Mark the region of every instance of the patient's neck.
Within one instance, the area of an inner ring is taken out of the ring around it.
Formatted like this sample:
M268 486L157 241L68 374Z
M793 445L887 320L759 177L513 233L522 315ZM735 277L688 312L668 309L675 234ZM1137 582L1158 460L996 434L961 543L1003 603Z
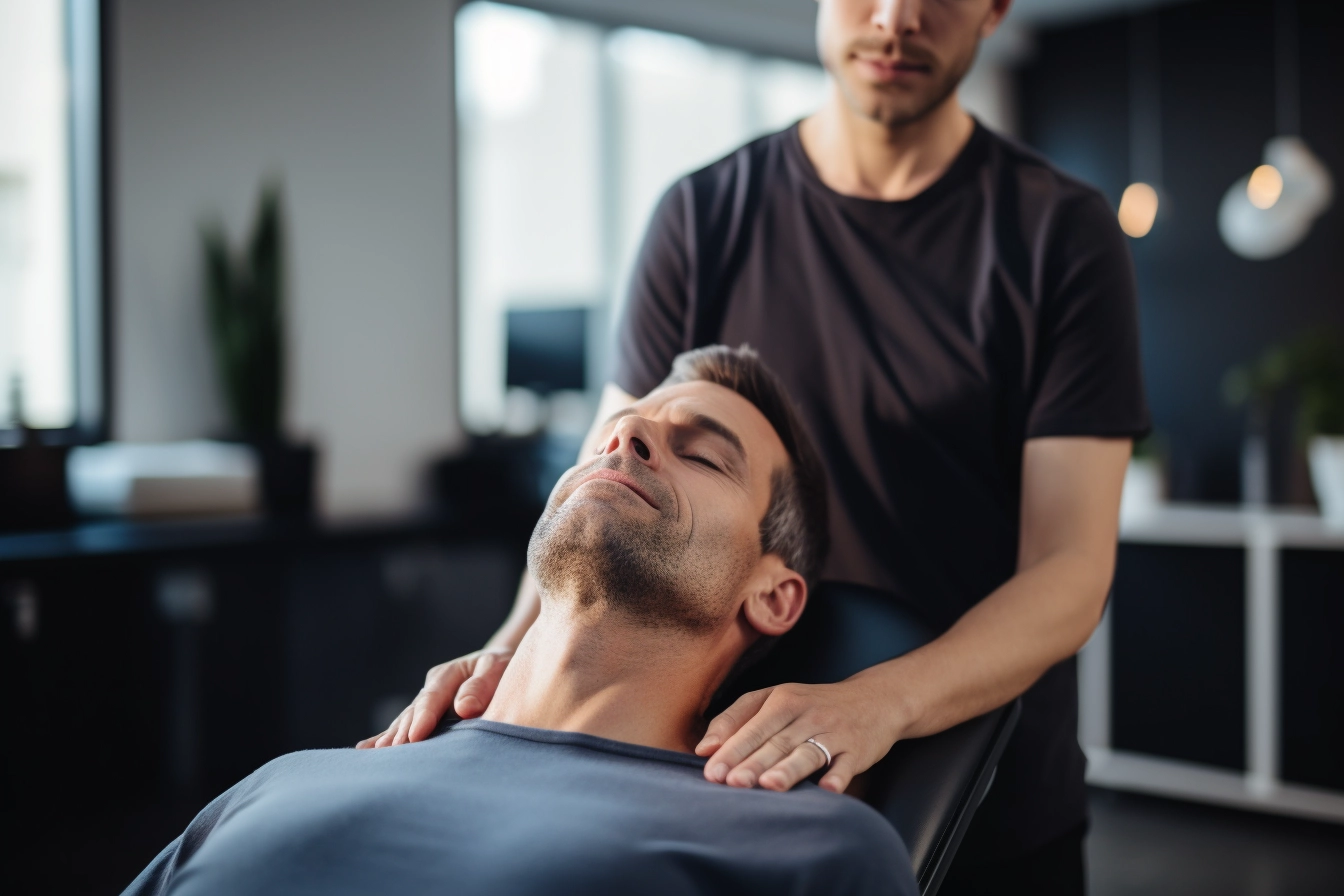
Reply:
M703 713L724 671L724 638L698 637L678 630L644 627L617 613L597 611L575 615L544 601L541 613L519 645L484 716L488 720L555 730L580 732L626 742L691 753L704 731Z

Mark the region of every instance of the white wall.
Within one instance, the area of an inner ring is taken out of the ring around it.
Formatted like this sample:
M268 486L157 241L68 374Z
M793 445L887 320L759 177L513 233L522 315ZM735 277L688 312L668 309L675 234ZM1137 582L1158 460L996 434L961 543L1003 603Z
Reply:
M393 512L413 507L424 460L460 443L456 409L452 184L452 3L447 0L121 0L115 23L115 188L114 437L131 440L176 439L216 433L223 420L202 313L198 226L207 215L219 213L236 239L250 224L259 184L270 172L283 175L291 241L289 430L322 446L321 506L333 515Z

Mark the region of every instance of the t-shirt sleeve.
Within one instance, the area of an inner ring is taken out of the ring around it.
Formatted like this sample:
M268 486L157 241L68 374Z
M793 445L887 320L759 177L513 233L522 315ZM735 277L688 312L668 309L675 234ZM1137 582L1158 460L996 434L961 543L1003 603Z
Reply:
M631 395L641 397L657 386L670 372L673 359L681 352L685 338L690 259L686 223L690 183L683 178L664 194L652 215L633 269L617 332L614 383Z
M256 776L243 780L216 798L200 811L184 832L161 851L140 873L123 892L122 896L158 896L169 891L175 874L195 853L220 820L238 793Z
M1151 429L1141 373L1135 276L1129 251L1112 210L1101 194L1090 192L1062 202L1045 261L1033 391L1026 429L1026 438L1053 436L1142 437Z

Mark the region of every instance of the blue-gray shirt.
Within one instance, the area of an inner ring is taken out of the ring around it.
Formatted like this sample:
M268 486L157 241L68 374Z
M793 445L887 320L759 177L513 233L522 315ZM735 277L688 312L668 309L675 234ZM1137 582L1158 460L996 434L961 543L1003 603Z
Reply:
M803 783L787 793L729 788L704 781L702 758L593 737L475 720L463 722L424 742L388 749L303 751L275 759L213 801L131 884L126 894L526 894L611 893L678 894L871 894L915 896L917 889L905 847L889 823L862 802Z

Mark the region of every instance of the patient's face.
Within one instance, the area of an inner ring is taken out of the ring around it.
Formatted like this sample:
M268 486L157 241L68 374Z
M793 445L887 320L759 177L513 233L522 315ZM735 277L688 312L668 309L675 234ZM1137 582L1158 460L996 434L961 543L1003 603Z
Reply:
M740 590L760 559L759 525L770 503L772 474L788 465L787 453L770 424L753 404L725 387L694 381L657 390L605 423L596 453L567 472L554 489L529 545L528 563L543 592L560 599L571 598L580 610L602 605L619 609L643 624L703 630L722 624L734 614Z

